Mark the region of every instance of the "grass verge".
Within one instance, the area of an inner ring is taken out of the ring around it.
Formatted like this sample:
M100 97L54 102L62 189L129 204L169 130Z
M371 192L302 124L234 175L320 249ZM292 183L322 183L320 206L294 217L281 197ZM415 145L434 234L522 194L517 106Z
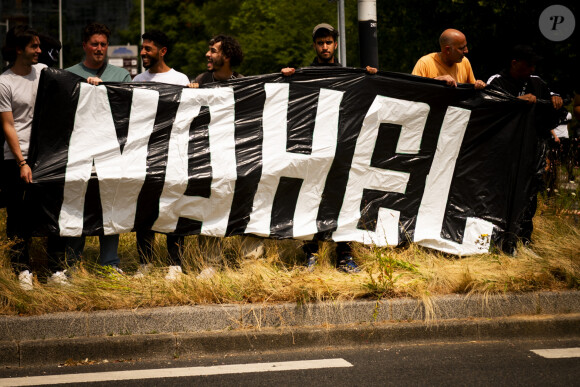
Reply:
M353 244L355 257L362 269L359 274L343 274L334 269L335 256L333 243L324 243L320 250L318 264L312 273L302 266L301 242L292 240L264 240L265 252L261 259L242 258L242 237L225 238L221 249L228 263L208 279L197 276L204 267L204 255L195 236L186 237L185 272L177 281L166 281L164 237L157 236L158 247L152 270L142 278L132 277L138 265L134 234L122 234L119 251L124 275L97 265L99 247L97 237L89 237L82 262L71 268L70 286L47 284L40 275L36 277L33 291L22 291L8 261L9 242L0 238L0 314L9 315L19 314L30 315L64 311L88 311L108 309L126 309L178 305L234 303L296 302L301 303L330 300L375 299L406 296L424 300L428 306L431 296L457 293L486 295L505 292L524 292L538 290L580 289L580 225L578 191L541 200L535 220L534 243L529 246L519 246L516 258L497 252L462 258L450 256L412 244L404 248L382 248ZM33 242L33 264L41 272L44 242L39 238Z

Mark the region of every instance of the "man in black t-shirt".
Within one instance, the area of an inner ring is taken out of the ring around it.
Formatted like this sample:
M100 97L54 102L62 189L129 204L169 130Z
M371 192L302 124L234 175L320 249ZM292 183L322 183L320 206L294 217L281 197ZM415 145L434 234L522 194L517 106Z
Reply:
M216 35L209 42L209 48L205 55L207 60L207 67L208 71L198 75L192 83L187 86L191 88L197 88L204 85L217 82L220 83L235 79L245 77L232 69L239 66L243 59L243 53L240 44L235 38L225 35ZM217 237L199 235L197 240L199 245L203 252L205 259L205 267L198 278L208 278L214 275L215 271L215 267L219 267L230 264L224 255L223 238ZM250 236L245 236L239 239L240 243L240 253L243 258L254 259L261 257L264 253L264 244L262 239Z
M341 67L341 65L335 55L335 52L338 46L338 32L330 24L322 23L314 27L312 34L313 40L313 47L316 52L316 56L310 66L318 66ZM281 70L282 74L286 76L289 76L295 73L295 68L288 67ZM376 74L378 70L367 65L366 69L369 74Z
M513 48L510 62L508 68L489 78L487 83L490 88L498 90L523 100L530 104L534 104L539 100L551 101L551 105L537 111L536 122L538 141L535 157L536 175L533 196L520 223L521 231L518 236L526 243L530 243L533 227L532 219L535 213L537 205L537 193L543 185L543 177L546 163L547 141L553 133L553 129L558 125L558 111L563 105L562 97L551 92L547 85L540 77L533 75L536 64L541 58L535 54L531 47L518 45Z
M310 66L342 67L335 55L335 52L338 46L338 32L330 24L322 23L314 27L312 34L313 43L313 47L316 52L316 56ZM337 242L337 246L336 250L337 256L337 268L341 271L351 273L355 273L360 271L352 256L352 251L350 245L346 242ZM302 247L306 257L306 265L309 270L313 270L317 262L317 257L319 248L318 241L316 239L304 243ZM283 76L292 76L295 72L295 68L288 67L281 70ZM376 74L378 70L367 65L366 71L371 74Z
M243 53L240 45L236 39L232 37L224 35L218 35L209 40L209 49L205 55L207 59L207 67L208 71L198 75L193 82L187 86L195 88L208 83L221 82L243 77L244 76L234 71L233 68L239 66L243 59Z
M547 85L540 77L533 75L537 61L542 59L533 52L532 48L528 46L516 46L512 51L512 58L508 68L489 78L488 85L492 85L494 88L531 103L535 103L539 99L548 100L552 101L554 109L557 110L561 108L563 103L562 98L558 95L551 92Z

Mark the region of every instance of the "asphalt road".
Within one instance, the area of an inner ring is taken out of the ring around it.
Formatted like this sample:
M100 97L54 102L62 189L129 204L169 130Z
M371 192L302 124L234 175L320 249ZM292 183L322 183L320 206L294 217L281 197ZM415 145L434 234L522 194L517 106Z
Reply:
M65 385L94 386L98 385L133 386L219 386L223 385L250 386L296 386L315 385L319 386L396 385L452 385L567 386L580 385L580 357L564 358L545 358L531 351L540 349L575 348L576 356L580 356L580 338L568 339L557 340L520 340L447 342L352 348L321 348L316 350L260 353L235 353L223 354L218 357L201 357L160 362L131 361L119 363L111 362L107 363L35 368L4 368L0 370L0 386L13 385L20 381L48 382L51 375L57 375L56 381L61 383L71 381L68 375L75 374L78 380ZM235 373L182 377L144 378L153 375L159 376L164 372L174 375L191 369L210 373L231 372ZM84 382L95 374L106 379L115 371L135 371L122 376L135 379L129 380L102 381L90 383ZM273 362L277 364L265 367L268 371L257 372L261 366ZM315 367L322 368L283 370L287 368ZM24 377L42 376L42 379L18 379ZM238 365L234 370L227 368L231 365ZM326 363L320 364L320 359L328 359ZM193 368L189 367L213 367L209 368Z

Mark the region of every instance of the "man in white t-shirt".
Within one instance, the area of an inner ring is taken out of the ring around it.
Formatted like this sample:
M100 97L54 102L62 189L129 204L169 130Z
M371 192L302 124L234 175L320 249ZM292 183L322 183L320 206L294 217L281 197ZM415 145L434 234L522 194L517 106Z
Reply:
M561 162L566 168L568 181L573 182L574 180L574 163L573 156L570 151L571 142L569 136L568 124L572 121L572 115L563 106L560 110L560 116L559 125L551 131L552 136L550 144L551 148L559 148L560 152L558 154Z
M551 131L552 137L555 142L561 142L562 139L569 139L568 125L572 120L572 116L565 108L561 108L561 117L558 126Z
M189 82L188 76L168 66L165 62L165 57L168 53L169 39L163 32L155 30L151 30L142 35L143 42L140 54L143 62L143 66L148 70L136 76L133 80L135 82L154 82L172 84L186 86Z
M32 182L32 171L27 162L34 110L41 70L48 66L37 63L41 52L39 34L27 25L17 25L8 31L5 44L2 49L2 55L10 64L10 68L0 75L0 121L6 140L4 147L4 161L2 167L2 182L4 186L7 215L6 232L8 239L13 241L9 254L12 266L19 275L20 284L24 290L31 290L33 285L28 247L30 242L30 235L25 224L29 217L24 197L26 185ZM58 249L64 252L61 239L57 236L50 236L48 242L47 251L53 253ZM59 275L63 275L62 268L58 268L61 270Z
M186 75L171 68L165 62L165 57L168 53L169 39L163 32L156 30L150 30L142 35L143 42L140 54L146 71L136 76L132 82L152 82L172 84L184 86L189 85L189 80ZM136 234L137 244L137 248L140 260L140 267L136 275L137 277L141 277L148 271L149 263L153 257L154 248L155 232L150 230L138 230ZM182 266L181 259L184 249L184 237L177 235L167 235L167 246L170 263L166 279L170 280L174 280L178 278L182 271Z

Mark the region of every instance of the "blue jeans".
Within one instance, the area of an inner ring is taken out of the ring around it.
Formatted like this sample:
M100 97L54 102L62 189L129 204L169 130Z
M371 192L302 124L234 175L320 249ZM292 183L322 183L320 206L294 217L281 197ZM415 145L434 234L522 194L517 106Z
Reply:
M99 264L103 266L119 266L120 260L117 253L119 242L119 234L115 235L111 235L99 236L100 248ZM82 236L80 237L67 237L66 246L67 254L73 254L75 262L76 261L80 260L84 249L86 236Z

